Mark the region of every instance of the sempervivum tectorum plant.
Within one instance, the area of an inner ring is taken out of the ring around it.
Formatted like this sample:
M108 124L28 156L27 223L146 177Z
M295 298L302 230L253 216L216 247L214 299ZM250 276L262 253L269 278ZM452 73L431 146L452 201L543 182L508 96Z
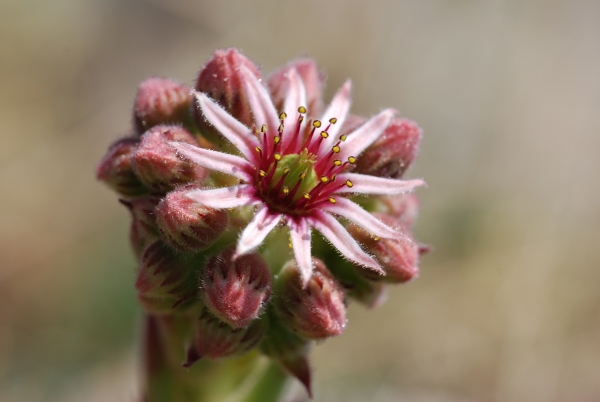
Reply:
M418 211L418 200L409 192L425 183L418 179L401 179L417 155L422 130L412 121L396 117L393 109L385 109L371 118L349 115L351 83L346 81L325 109L321 91L324 77L310 58L293 61L264 80L257 65L234 49L217 50L202 69L193 89L170 79L152 78L140 84L134 107L133 135L115 142L97 169L97 177L116 190L133 217L131 241L139 260L136 285L138 297L147 315L153 345L162 346L145 349L149 362L143 400L158 401L171 390L198 384L198 400L218 397L210 393L211 378L225 366L232 370L218 375L240 375L241 368L253 368L249 361L260 360L259 351L310 389L309 350L312 342L340 334L346 327L346 305L349 298L371 307L384 301L388 285L405 282L418 276L418 258L427 248L416 243L411 231ZM248 393L272 400L285 376L270 367ZM372 196L367 203L355 197L361 195ZM178 358L187 369L171 365ZM270 399L260 392L268 384ZM169 382L157 374L170 372ZM217 364L226 357L235 363ZM192 390L181 393L189 400Z

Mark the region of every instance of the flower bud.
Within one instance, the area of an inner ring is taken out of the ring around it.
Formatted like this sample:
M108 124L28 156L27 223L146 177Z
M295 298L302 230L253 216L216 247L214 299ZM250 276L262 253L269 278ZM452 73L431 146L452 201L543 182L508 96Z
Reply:
M381 276L369 270L361 269L360 272L371 280L393 283L402 283L407 282L417 277L419 273L418 262L420 252L418 243L410 239L376 239L352 223L348 229L352 236L360 242L376 256L386 274L385 276ZM389 226L398 229L411 237L409 231L404 228L401 220L390 215L379 213L372 214Z
M198 300L197 278L200 264L196 259L185 259L179 256L161 241L158 240L146 248L141 257L140 265L136 280L135 286L138 292L138 298L147 311L153 313L172 313L174 309L183 310Z
M152 127L163 124L176 124L191 123L192 88L186 86L170 79L164 78L152 77L142 82L139 86L135 101L134 112L134 124L137 132L141 134Z
M386 129L384 133L370 146L361 154L357 161L355 172L376 176L390 178L400 178L407 169L409 168L416 156L422 135L422 130L413 122L407 119L395 118Z
M387 196L379 198L385 206L388 214L397 218L402 226L411 229L414 225L418 216L420 203L416 194L409 193L392 196Z
M148 130L141 138L141 142L132 157L132 166L135 173L146 186L157 192L166 192L182 184L192 182L201 183L208 175L207 170L194 163L184 160L178 156L177 152L168 142L173 141L178 141L196 145L197 143L191 134L181 127L177 126L165 126L161 125Z
M156 221L165 241L172 247L182 252L199 252L213 244L221 235L227 227L228 221L228 215L226 210L216 209L206 207L190 199L186 195L191 188L183 187L170 192L160 202L156 208Z
M287 329L274 314L271 313L268 331L260 346L262 352L276 362L303 384L309 395L312 399L311 380L311 371L308 360L308 356L310 351L311 341L299 337Z
M240 355L250 350L259 344L263 337L267 329L267 322L264 320L255 320L252 324L245 328L232 329L228 324L221 321L204 310L198 321L198 325L192 345L188 349L186 362L182 363L184 367L191 367L198 359L203 358L214 359Z
M322 101L322 87L325 77L323 73L319 71L314 60L307 58L301 58L295 60L271 74L268 80L268 85L274 104L278 110L282 110L284 105L285 99L289 86L289 74L292 69L295 69L303 82L306 92L306 100L309 113L314 116L321 114L323 106Z
M156 224L154 210L159 200L157 197L141 197L128 200L121 199L120 202L128 208L131 214L132 220L130 230L130 240L136 256L140 258L142 253L147 246L159 239L160 233Z
M320 260L313 258L314 269L311 277L305 287L302 286L301 274L295 260L288 262L277 276L274 291L277 296L274 300L275 310L285 325L302 337L310 339L322 339L341 334L346 325L346 310L343 290L338 283Z
M125 196L137 196L147 193L147 189L138 178L135 174L132 168L132 155L139 143L139 139L128 137L116 141L110 146L108 151L99 164L96 169L96 174L97 178L105 183L118 193Z
M258 68L255 63L234 48L216 50L200 72L195 86L196 90L207 94L228 111L233 116L238 120L249 127L253 125L253 119L242 77L240 71L240 67L245 66L259 79L261 75ZM202 132L208 128L201 110L195 107L196 117L196 121Z
M260 255L256 253L245 254L233 259L235 248L231 247L215 255L210 258L201 274L202 299L210 312L234 328L246 327L259 316L270 295L271 289L271 275L268 265Z

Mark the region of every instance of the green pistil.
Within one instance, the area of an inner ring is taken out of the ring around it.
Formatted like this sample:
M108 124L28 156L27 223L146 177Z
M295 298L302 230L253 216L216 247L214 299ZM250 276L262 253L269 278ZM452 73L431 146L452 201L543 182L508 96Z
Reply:
M268 185L269 190L275 189L281 178L285 176L282 186L278 192L282 192L284 187L291 192L300 180L301 183L291 202L294 202L314 188L319 183L319 179L314 169L315 159L315 155L309 154L307 150L303 150L300 154L291 154L282 156L277 165L275 172Z

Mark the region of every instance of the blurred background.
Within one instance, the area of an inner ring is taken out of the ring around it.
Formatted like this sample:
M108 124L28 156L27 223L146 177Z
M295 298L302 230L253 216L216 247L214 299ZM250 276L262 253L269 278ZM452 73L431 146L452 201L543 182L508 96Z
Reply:
M316 346L313 355L316 401L491 401L600 401L600 18L599 0L411 0L349 1L85 0L3 0L0 4L0 118L2 142L0 156L0 401L131 401L136 394L136 330L138 315L133 286L134 259L128 245L128 214L112 192L94 179L94 168L111 142L128 131L137 83L151 75L168 76L192 85L196 74L215 48L236 46L260 64L265 74L297 56L312 56L328 74L327 99L350 76L354 81L353 113L370 115L389 105L420 124L426 132L418 161L408 176L426 178L430 188L418 190L423 206L416 233L421 241L434 245L435 252L422 258L420 279L392 290L386 305L371 311L353 303L348 328L342 336Z

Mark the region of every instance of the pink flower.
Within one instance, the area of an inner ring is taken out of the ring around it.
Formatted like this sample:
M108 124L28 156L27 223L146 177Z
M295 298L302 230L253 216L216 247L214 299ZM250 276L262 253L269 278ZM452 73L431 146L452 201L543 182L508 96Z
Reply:
M197 102L207 120L240 151L241 157L180 142L171 142L183 157L203 167L233 176L240 180L239 184L221 188L192 190L186 195L196 202L211 208L225 209L252 205L258 207L254 217L243 231L237 244L235 255L239 256L254 250L281 221L288 225L295 258L305 286L309 282L313 268L311 257L311 228L317 229L344 257L357 264L385 275L378 262L359 245L335 216L342 217L357 225L376 237L412 241L409 237L386 225L347 197L353 194L388 195L404 193L424 184L422 180L397 180L349 172L360 153L380 137L393 119L395 112L391 109L384 110L347 135L339 134L350 108L350 82L346 82L336 94L320 120L307 119L307 98L305 84L295 68L290 69L285 79L289 80L282 112L278 113L265 87L251 70L242 64L239 71L250 108L254 117L255 129L250 129L228 113L204 93L196 92Z

